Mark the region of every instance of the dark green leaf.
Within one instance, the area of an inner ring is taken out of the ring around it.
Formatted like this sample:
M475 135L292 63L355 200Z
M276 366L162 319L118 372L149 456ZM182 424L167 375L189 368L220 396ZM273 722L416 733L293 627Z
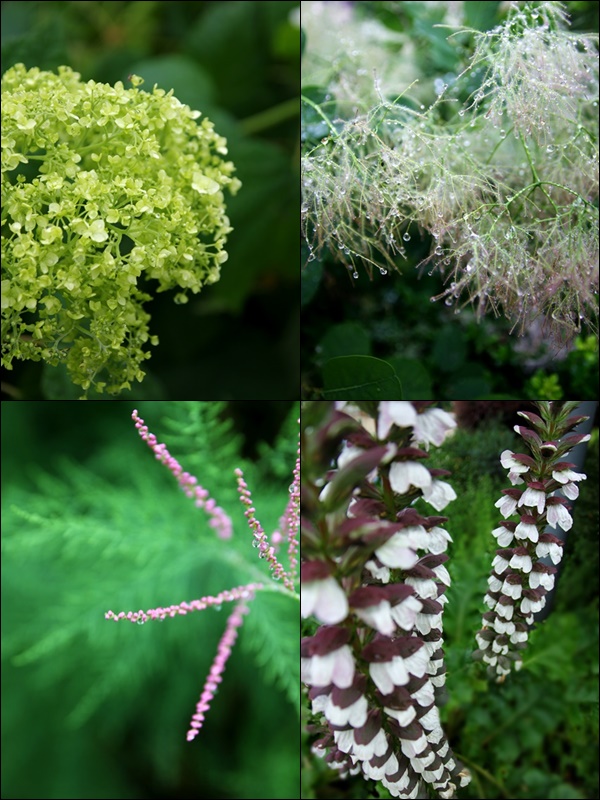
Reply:
M392 366L388 363L379 359L363 355L334 357L323 365L324 395L327 399L354 400L375 399L402 399L402 390L400 382Z

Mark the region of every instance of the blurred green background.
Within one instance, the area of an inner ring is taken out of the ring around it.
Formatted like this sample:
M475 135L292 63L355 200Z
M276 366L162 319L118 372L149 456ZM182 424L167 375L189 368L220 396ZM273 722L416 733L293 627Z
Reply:
M444 526L452 536L447 566L452 579L444 614L444 640L448 701L441 709L442 722L454 753L472 773L472 784L457 791L460 798L477 800L508 799L585 800L598 797L598 482L598 430L597 419L583 467L588 479L580 483L580 495L573 507L574 524L567 537L553 608L547 619L532 632L520 672L511 674L502 685L487 680L484 664L472 661L476 632L481 628L484 596L497 544L491 533L501 517L494 505L509 484L498 457L504 448L523 453L523 440L512 431L516 408L526 409L526 403L484 402L458 403L460 429L439 448L431 448L428 465L453 471L448 478L458 497L442 512L449 517ZM310 739L303 734L302 798L391 798L386 789L359 776L343 781L310 753ZM420 499L421 513L430 514L431 508Z
M51 2L2 2L2 72L17 62L51 71L63 63L80 72L84 80L127 83L128 74L141 75L150 91L155 83L212 120L218 133L227 137L230 156L244 187L227 202L233 229L227 245L229 256L218 284L205 289L184 307L173 305L173 292L161 293L149 305L151 332L158 335L161 343L152 350L144 383L135 385L132 396L159 400L186 397L232 399L291 398L297 397L300 257L298 246L299 191L299 3L293 0L226 2ZM10 372L3 371L6 395L23 399L76 399L79 395L57 369L22 361Z
M232 516L235 536L227 542L217 539L204 514L182 493L169 471L157 462L130 419L134 403L2 403L2 798L293 798L299 796L299 672L297 599L279 592L259 592L251 604L202 730L192 743L186 742L186 733L233 604L141 626L104 620L104 612L155 608L212 594L258 579L270 583L265 563L258 560L236 491L233 468L243 466L259 518L269 535L277 526L287 500L297 445L298 404L286 402L236 403L143 402L135 404L151 430Z

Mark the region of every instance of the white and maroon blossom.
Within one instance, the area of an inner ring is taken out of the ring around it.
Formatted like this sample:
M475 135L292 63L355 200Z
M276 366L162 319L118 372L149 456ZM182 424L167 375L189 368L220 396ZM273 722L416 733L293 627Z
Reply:
M521 476L526 474L531 468L535 466L535 462L531 457L524 454L516 454L509 450L504 450L501 455L501 463L504 468L509 470L509 479L513 485L522 482Z
M436 446L441 445L449 434L456 429L457 425L455 417L442 409L436 408L429 408L418 414L413 428L414 432L414 439L418 444L423 444L428 448L430 443Z
M400 734L400 746L403 754L408 758L412 760L418 755L424 752L428 745L428 741L421 725L416 721L402 728Z
M434 526L427 531L427 544L426 546L430 553L435 554L441 554L445 552L449 542L453 541L449 533L444 529L438 526Z
M529 585L533 590L541 586L548 591L553 590L555 579L555 575L557 571L556 567L551 566L544 564L541 562L537 562L534 566L529 576Z
M559 462L553 466L552 476L558 483L563 484L578 482L587 478L586 474L575 472L574 469L575 465L569 462Z
M322 561L309 561L301 563L301 616L305 618L313 614L319 621L331 626L345 619L348 613L348 603L346 594L331 574L331 570L328 564Z
M390 465L389 474L389 478L390 484L394 492L398 494L406 494L411 487L422 489L431 487L432 481L431 473L424 465L416 461L396 461Z
M536 613L542 609L545 605L546 599L542 592L546 591L540 588L538 589L524 589L520 607L521 614L527 614Z
M365 569L370 573L372 577L384 584L388 584L391 576L390 568L388 566L382 565L378 558L368 560L365 564Z
M368 761L362 762L362 769L366 776L374 780L380 780L384 778L386 774L398 770L398 760L390 745L387 750L382 756L374 756Z
M562 557L563 542L551 534L545 533L540 535L539 540L536 546L536 554L539 558L543 558L549 556L555 565L559 563Z
M382 564L388 567L394 568L409 569L418 562L418 556L414 547L409 544L411 540L410 532L406 530L395 534L383 545L375 551L375 555ZM424 527L422 530L423 536L427 535Z
M501 592L514 600L520 599L523 589L521 576L516 573L512 573L507 575L502 585Z
M488 578L487 582L491 592L500 592L502 585L502 580L498 578L498 576L492 573Z
M569 531L573 524L573 520L566 505L567 501L563 498L556 496L548 498L547 517L547 521L550 526L554 527L559 526L565 531Z
M364 761L369 760L375 756L380 756L386 753L389 748L389 744L387 735L381 724L381 713L378 709L374 709L369 712L366 723L353 731L353 735L354 743L352 749L352 753L358 758Z
M432 629L441 630L443 606L442 603L436 600L422 598L423 609L417 616L415 627L418 632L424 635L429 634Z
M515 533L516 523L509 521L503 521L499 523L499 527L492 531L492 535L497 539L498 545L503 548L508 547L513 541Z
M450 574L443 564L448 561L449 557L444 554L428 554L420 559L419 566L424 566L432 570L436 579L442 582L446 586L450 586L451 582Z
M567 483L561 486L561 490L565 497L572 501L576 499L579 495L579 486L575 483Z
M363 649L362 656L369 664L369 672L378 689L385 695L391 694L396 686L405 686L409 681L411 674L421 678L425 673L427 666L427 654L423 647L423 642L415 637L398 637L393 640L381 637L377 637Z
M414 590L406 584L399 583L387 586L387 594L388 598L392 604L391 615L396 624L405 631L411 631L415 625L417 614L422 610L423 604L414 594Z
M411 696L416 703L423 708L429 707L435 700L434 681L429 675L425 675L420 678L412 677L407 688Z
M525 573L531 572L532 568L532 560L528 550L526 547L519 547L514 549L513 555L509 563L512 568L520 570Z
M498 600L496 604L494 609L498 615L502 617L506 620L511 620L513 616L514 609L513 602L514 602L512 598L505 595L501 595Z
M495 505L500 511L500 512L505 519L513 515L517 511L518 504L523 492L519 489L511 488L502 490L503 497L498 500Z
M396 625L391 613L391 604L387 596L386 587L374 586L362 586L352 593L349 599L349 603L355 615L382 634L389 636L395 631Z
M396 686L392 692L386 695L380 692L377 693L377 697L383 706L386 714L396 720L400 726L408 725L416 716L416 710L413 703L413 699L408 690L404 687Z
M334 626L322 626L314 636L301 639L301 679L306 683L312 686L327 686L332 683L340 688L349 688L353 683L355 671L355 664L352 651L348 644L350 634L348 629Z
M366 681L362 675L358 675L351 687L344 689L334 686L322 710L325 716L332 725L340 727L350 725L355 728L361 727L366 723L368 710L368 701L365 694L366 688Z
M417 414L412 404L408 401L381 401L379 404L379 413L377 425L377 435L380 440L386 439L393 425L402 428L406 428L413 427L417 420Z
M438 511L443 510L449 503L457 498L456 492L449 483L436 479L435 474L439 470L431 470L432 480L430 486L425 486L422 491L424 500L432 506Z
M546 502L546 496L544 484L539 481L527 482L527 487L518 501L518 506L525 506L531 508L537 508L539 514L541 514L544 510Z
M523 514L515 529L515 538L528 540L534 543L538 541L539 536L539 532L537 527L535 518L530 515Z
M495 632L501 634L505 633L511 635L515 630L515 623L511 621L506 621L496 616L493 625Z
M429 598L436 599L438 595L438 586L436 582L437 575L434 571L426 566L421 559L416 565L406 572L405 580L406 584L413 587L419 598L424 599Z
M492 562L492 569L498 574L502 574L508 567L514 551L511 547L507 549L500 549L496 551L496 555Z

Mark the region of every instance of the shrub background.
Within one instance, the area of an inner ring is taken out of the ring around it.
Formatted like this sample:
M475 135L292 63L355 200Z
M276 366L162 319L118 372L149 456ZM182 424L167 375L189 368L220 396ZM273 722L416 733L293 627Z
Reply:
M156 295L146 307L151 315L151 333L159 335L160 342L145 365L147 377L132 389L131 396L149 399L175 399L192 396L205 399L296 398L297 392L299 316L298 186L299 30L290 17L299 4L293 0L226 2L6 2L2 4L2 72L18 61L50 71L65 63L82 74L82 79L127 84L128 74L139 74L150 90L155 83L213 120L217 132L227 138L230 157L244 188L226 203L234 231L228 239L229 260L223 265L221 281L191 298L185 308L173 304L174 291ZM62 371L23 361L2 374L10 396L22 399L74 399L79 396ZM152 293L154 282L142 287Z

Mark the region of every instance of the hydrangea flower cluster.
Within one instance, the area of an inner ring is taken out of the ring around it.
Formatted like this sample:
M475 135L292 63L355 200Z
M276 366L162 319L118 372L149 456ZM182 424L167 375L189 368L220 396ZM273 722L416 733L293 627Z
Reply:
M253 582L225 590L216 595L153 609L115 613L111 610L106 612L105 619L117 621L125 620L139 624L204 610L211 607L220 608L224 602L235 602L235 606L228 618L226 626L187 733L187 740L192 741L203 725L206 713L221 681L224 670L245 615L250 611L249 605L256 592L267 588L262 582ZM282 578L287 591L295 592L295 581L297 577L297 533L299 526L300 504L300 472L299 455L293 472L293 481L290 487L290 496L280 522L281 529L286 532L288 540L289 571L285 571L274 555L275 548L283 539L282 531L274 531L270 545L262 527L255 516L255 508L245 510L249 526L254 535L254 544L257 540L256 525L262 534L260 542L265 544L265 553L261 549L260 556L266 555L272 567L274 559L278 568L274 577ZM230 517L209 495L195 477L184 471L179 463L172 457L164 444L158 442L136 410L131 415L140 436L154 452L157 459L171 471L187 496L195 499L196 506L203 509L210 518L210 525L220 539L229 539L232 535L232 522ZM243 483L245 494L240 488L242 503L247 506L250 494L246 487L241 469L235 470L239 485Z
M141 287L144 278L158 281L158 292L180 287L174 302L185 303L188 295L219 279L221 264L228 258L224 246L231 228L225 209L224 190L235 193L241 185L227 156L226 140L214 131L212 122L202 116L155 86L151 94L137 88L143 80L132 76L133 89L82 80L70 67L60 67L57 74L17 64L2 76L2 364L10 369L14 359L43 360L53 366L64 363L75 385L115 394L145 377L140 364L151 355L143 347L159 341L148 333L149 316L142 305L152 297Z
M426 402L388 401L355 403L306 402L303 412L301 530L301 616L311 617L313 634L301 639L301 672L312 706L313 717L309 730L317 736L311 748L344 776L361 773L366 779L380 780L394 797L421 798L427 784L442 797L454 797L457 787L467 785L471 776L454 757L441 725L437 704L444 695L445 670L442 646L442 614L450 578L445 565L450 534L442 527L445 517L425 516L412 505L421 497L439 511L457 496L450 485L441 478L448 473L426 467L429 444L439 445L456 424L452 416Z
M526 645L535 614L545 607L547 593L553 589L558 565L562 557L563 541L545 530L549 526L569 531L573 523L568 503L579 496L578 482L587 476L574 470L574 465L564 459L569 450L577 444L589 440L589 434L566 434L588 417L568 416L578 403L538 402L539 413L519 412L532 427L515 426L515 430L524 440L530 453L515 453L506 449L501 456L502 466L507 469L512 488L503 490L503 496L496 504L504 519L492 533L499 546L492 563L493 570L488 580L489 589L483 599L489 610L483 614L483 626L476 635L478 647L472 657L487 664L489 676L502 683L513 667L517 670L522 666L522 652ZM552 564L546 564L542 559L551 560ZM555 495L559 489L564 496Z

